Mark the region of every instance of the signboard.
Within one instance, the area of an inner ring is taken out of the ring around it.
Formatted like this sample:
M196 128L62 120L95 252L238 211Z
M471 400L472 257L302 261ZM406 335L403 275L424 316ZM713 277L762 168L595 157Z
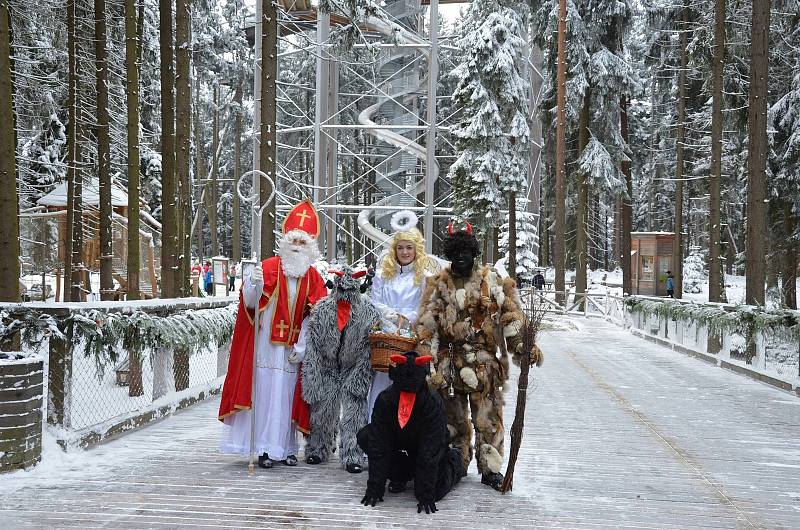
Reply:
M213 283L220 285L228 285L228 259L222 257L218 258L214 257L216 258L212 258L213 268Z

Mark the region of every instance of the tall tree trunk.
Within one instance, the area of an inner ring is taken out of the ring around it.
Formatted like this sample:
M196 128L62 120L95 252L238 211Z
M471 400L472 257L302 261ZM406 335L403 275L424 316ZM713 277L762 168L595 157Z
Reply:
M585 293L587 285L588 232L589 222L588 212L589 208L589 188L587 175L583 171L578 171L578 197L575 224L575 254L576 262L575 291L576 295ZM580 158L589 141L589 129L591 88L588 87L583 99L583 103L579 117L577 158ZM579 310L583 311L583 302L578 306Z
M219 87L217 84L214 88L213 102L214 106L213 112L212 127L213 134L212 139L212 166L210 183L208 183L210 194L210 203L211 207L208 212L209 223L211 239L212 256L220 256L220 250L218 236L217 218L218 198L218 182L219 160L218 154L219 142Z
M197 205L198 210L197 215L198 222L196 223L198 263L202 266L205 250L203 228L203 208L207 210L208 198L207 178L204 154L204 147L202 135L202 125L200 121L199 80L196 74L196 85L195 95L196 99L193 111L194 121L195 165L197 179L201 187L200 199Z
M0 2L0 115L6 116L7 122L0 129L0 219L4 219L0 226L0 301L9 302L16 302L20 300L19 280L20 276L19 253L19 231L15 128L12 123L8 123L14 115L11 58L11 16L9 2L4 0Z
M260 170L270 176L276 183L277 149L276 120L277 116L276 97L277 62L277 33L278 29L276 3L268 2L263 2L261 46L261 56L262 60L261 79L260 147L259 151L260 165ZM273 199L270 206L265 209L261 225L261 260L274 255L275 239L274 233L276 220L275 200ZM264 204L272 191L266 180L262 180L259 204Z
M725 27L726 9L726 0L715 0L715 18L714 51L712 70L712 103L711 172L709 180L709 287L709 302L721 302L724 286L721 257L721 188L722 166L723 128L723 80L726 31Z
M137 40L138 30L137 23L136 0L125 0L125 7L126 87L127 109L127 142L128 202L127 245L127 278L128 288L127 299L137 301L140 297L139 280L140 260L140 216L139 197L140 193L139 130L139 68L137 60Z
M622 160L621 165L621 170L625 177L627 197L621 197L618 202L620 227L619 232L619 245L620 263L623 273L623 294L632 294L632 273L631 252L632 248L631 235L633 223L633 190L631 166L630 160ZM620 99L620 133L624 141L629 144L628 110L627 96L623 95Z
M546 194L543 194L543 201L542 214L538 220L540 237L539 246L539 267L550 267L550 245L549 239L550 235L549 224L549 211L548 198Z
M111 181L108 92L107 36L105 0L94 0L94 32L96 83L97 156L98 162L99 197L99 243L100 265L100 292L101 300L114 300L113 275L112 207L111 200Z
M674 216L674 239L672 271L674 276L674 298L682 298L683 284L682 272L683 254L683 183L685 167L686 97L688 58L688 23L689 9L687 0L683 1L680 41L681 64L678 74L678 89L676 139L676 162Z
M765 280L767 232L766 186L767 188L766 167L768 153L767 122L768 84L768 48L769 44L770 0L753 0L752 6L751 71L750 75L748 121L748 164L746 250L746 282L745 303L764 306L765 302Z
M566 207L565 172L566 151L565 132L565 109L566 101L565 97L566 83L566 0L559 0L558 34L557 49L557 71L556 86L557 90L556 141L555 194L555 237L554 241L555 281L555 291L564 293L565 288L565 214ZM557 301L565 301L564 294L556 294Z
M508 253L509 257L508 262L508 272L511 277L516 280L517 276L516 269L517 271L517 235L516 224L517 220L516 203L516 192L510 192L508 197L509 213Z
M176 269L175 282L176 295L187 297L191 295L191 287L189 283L189 272L191 260L191 239L192 193L190 176L191 166L191 96L190 55L192 46L191 27L191 0L176 0L176 37L175 48L176 60L175 143L176 169L175 178L178 189L178 219L180 236L177 240L178 265Z
M162 131L161 145L162 159L162 220L161 289L161 297L172 298L178 295L175 281L177 264L178 236L177 231L175 166L176 162L175 143L175 101L173 91L175 77L173 59L172 0L159 0L159 12L161 83L161 109Z
M242 122L242 81L240 76L235 92L234 98L236 103L235 107L234 132L234 177L232 199L232 237L233 241L232 248L232 254L233 262L237 264L241 261L241 218L240 199L238 193L238 185L241 175L241 144Z
M71 301L72 293L72 256L74 247L73 234L75 211L75 182L78 174L77 163L79 150L77 142L77 96L76 92L77 78L77 73L76 0L67 0L66 9L68 69L67 88L68 104L67 149L67 212L64 230L64 283L63 298L66 302Z
M783 279L783 284L784 304L786 308L793 309L797 309L797 295L796 290L798 259L798 243L792 236L796 228L796 219L793 213L791 201L784 201L783 210L783 216L784 232L787 236L787 242L784 256Z

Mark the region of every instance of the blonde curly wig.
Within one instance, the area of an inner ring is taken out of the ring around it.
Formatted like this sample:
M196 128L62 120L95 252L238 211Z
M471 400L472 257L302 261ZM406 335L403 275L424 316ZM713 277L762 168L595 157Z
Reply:
M408 230L397 232L392 239L389 249L387 253L382 260L380 266L382 278L387 281L395 277L399 272L399 265L397 260L396 245L402 241L408 241L414 244L415 250L415 258L413 262L415 269L415 284L419 285L424 282L425 272L430 266L430 259L425 252L425 247L424 238L421 233L417 228L412 228Z

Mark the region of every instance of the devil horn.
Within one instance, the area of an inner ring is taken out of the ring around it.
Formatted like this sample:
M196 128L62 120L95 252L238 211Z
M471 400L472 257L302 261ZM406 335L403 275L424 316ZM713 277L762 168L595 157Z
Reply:
M368 271L364 270L360 270L352 274L352 278L356 279L366 275Z
M466 232L468 235L472 235L472 226L468 221L466 224Z
M424 355L426 356L420 356L415 358L415 364L418 366L423 366L427 364L432 361L432 356L428 355Z
M448 225L448 235L451 236L454 234L454 230L453 223L451 220Z
M406 364L407 360L407 358L403 355L397 354L395 354L390 356L390 360L395 363L395 364L400 365Z

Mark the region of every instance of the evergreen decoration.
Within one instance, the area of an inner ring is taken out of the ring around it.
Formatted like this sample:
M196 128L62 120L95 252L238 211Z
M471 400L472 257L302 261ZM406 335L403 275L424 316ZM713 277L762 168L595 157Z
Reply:
M667 301L663 302L634 296L625 297L624 303L631 314L639 314L645 317L654 316L664 320L689 321L708 328L709 334L719 336L737 334L745 336L749 344L754 341L758 332L795 343L800 342L800 312L782 309L768 310L753 306L739 306L729 311L720 306L715 306Z
M38 309L20 306L0 311L0 344L7 344L15 333L21 332L23 348L38 351L48 337L55 337L74 345L83 344L85 355L94 357L99 373L103 373L106 366L116 363L122 350L141 354L145 351L155 352L160 348L171 350L182 350L192 355L214 343L220 347L231 339L236 317L237 303L220 308L179 311L166 316L136 310L129 313L114 313L91 309L72 312L68 317L60 319Z

